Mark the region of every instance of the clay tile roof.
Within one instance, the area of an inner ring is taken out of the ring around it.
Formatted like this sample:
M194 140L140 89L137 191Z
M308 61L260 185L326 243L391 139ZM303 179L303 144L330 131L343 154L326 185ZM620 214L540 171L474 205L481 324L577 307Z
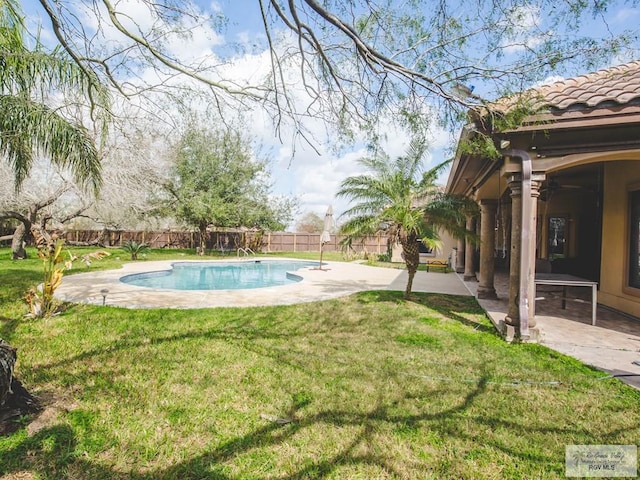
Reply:
M624 104L640 97L640 60L613 67L540 87L536 89L546 107L555 109L564 110L577 106L581 106L593 108L604 103Z
M596 108L604 105L609 106L613 104L622 105L627 104L635 100L640 100L640 59L631 62L542 86L523 92L523 96L531 98L534 109L561 110L568 110L586 108ZM512 98L499 100L493 105L504 111L513 106L516 99Z

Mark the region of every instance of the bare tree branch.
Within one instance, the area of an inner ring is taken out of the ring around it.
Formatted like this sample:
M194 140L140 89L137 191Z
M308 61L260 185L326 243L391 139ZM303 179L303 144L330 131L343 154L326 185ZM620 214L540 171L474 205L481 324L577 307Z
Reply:
M201 92L206 85L209 103L224 122L237 111L260 108L273 118L275 132L282 142L284 127L291 126L293 134L315 146L317 142L306 128L308 118L318 119L345 135L359 128L372 128L380 118L403 119L415 128L428 124L429 117L437 114L442 121L459 122L464 113L504 94L523 89L560 68L570 69L572 65L606 63L614 51L638 55L638 31L614 31L606 13L610 2L536 0L513 0L507 3L490 0L456 3L440 0L399 2L368 0L341 1L335 0L258 0L253 4L259 12L265 36L257 45L268 65L260 65L261 74L250 81L228 72L238 59L229 40L203 57L184 58L171 49L172 40L188 38L191 29L205 27L217 32L220 22L190 2L139 0L148 9L150 18L137 18L126 10L126 5L108 0L78 0L85 13L90 14L96 25L87 28L75 13L78 4L65 0L39 0L51 22L60 45L84 68L98 71L122 94L130 98L139 96L153 108L161 109L163 103L149 95L157 91L178 96L179 87ZM592 28L579 29L584 21L600 21L606 35L597 39ZM479 87L472 95L463 93L472 85Z

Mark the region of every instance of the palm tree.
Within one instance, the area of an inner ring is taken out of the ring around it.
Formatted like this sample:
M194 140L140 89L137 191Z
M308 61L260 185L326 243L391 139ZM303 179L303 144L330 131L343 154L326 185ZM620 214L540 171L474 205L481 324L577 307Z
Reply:
M422 173L422 160L427 147L423 141L415 140L410 143L405 155L392 161L384 154L358 160L360 164L367 169L370 173L350 177L343 181L337 195L348 198L355 204L342 215L350 217L340 230L350 238L363 236L385 231L391 240L401 244L404 259L408 272L408 280L404 296L409 297L415 275L419 265L419 239L427 246L436 247L439 242L438 230L443 227L456 237L473 236L462 227L465 215L475 208L475 204L464 198L444 193L436 183L438 176L448 165L450 160Z
M58 110L47 104L47 99L68 94L80 95L89 100L92 120L97 121L101 134L106 133L108 102L107 89L99 80L95 73L84 68L57 49L48 52L37 39L33 39L34 46L30 49L25 41L26 29L16 0L0 0L0 154L13 169L15 190L19 189L29 174L36 158L44 157L63 169L69 169L78 185L91 188L96 193L101 183L101 167L100 158L92 136L87 128L66 118ZM31 225L20 224L16 230L12 244L14 258L24 258L26 254L23 245Z
M15 176L15 185L17 190L29 173L35 157L41 155L49 158L55 165L70 169L77 183L90 186L96 191L101 184L100 160L93 138L86 128L69 120L44 102L54 94L80 93L91 102L92 119L99 120L104 132L108 100L107 89L99 80L95 73L83 68L59 49L47 52L37 38L33 40L35 46L29 49L25 41L26 29L16 0L0 0L0 153L12 166Z

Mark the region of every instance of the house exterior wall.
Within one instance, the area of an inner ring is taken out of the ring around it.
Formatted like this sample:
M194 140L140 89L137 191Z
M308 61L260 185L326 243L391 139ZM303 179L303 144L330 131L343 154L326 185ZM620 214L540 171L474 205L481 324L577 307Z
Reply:
M452 253L453 249L457 247L458 242L448 232L444 231L440 233L441 245L435 249L435 255L431 258L438 258L445 259L449 258Z
M630 187L640 188L640 161L618 161L605 163L604 172L602 252L602 259L600 285L598 300L602 304L630 314L640 318L640 289L627 288L627 271L629 234L628 225L629 219L628 192Z
M452 253L453 249L457 247L457 240L452 237L449 233L445 231L439 232L441 245L435 249L432 254L420 254L420 263L424 263L429 259L448 259ZM391 262L403 262L402 253L402 247L398 244L392 248Z

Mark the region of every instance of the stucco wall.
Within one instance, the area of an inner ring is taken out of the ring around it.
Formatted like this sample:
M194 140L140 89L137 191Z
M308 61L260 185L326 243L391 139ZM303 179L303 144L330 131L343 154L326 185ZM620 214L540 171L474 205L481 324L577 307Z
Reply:
M453 248L457 248L457 240L452 237L449 233L445 231L439 232L441 245L435 249L432 254L420 254L420 260L423 264L428 258L437 259L447 259L452 253ZM403 262L402 255L402 248L400 245L396 245L392 250L392 255L391 262Z
M640 161L617 161L605 163L604 174L603 221L602 246L602 263L598 301L603 304L640 318L640 289L631 289L627 287L628 229L628 188L633 185L640 186Z

